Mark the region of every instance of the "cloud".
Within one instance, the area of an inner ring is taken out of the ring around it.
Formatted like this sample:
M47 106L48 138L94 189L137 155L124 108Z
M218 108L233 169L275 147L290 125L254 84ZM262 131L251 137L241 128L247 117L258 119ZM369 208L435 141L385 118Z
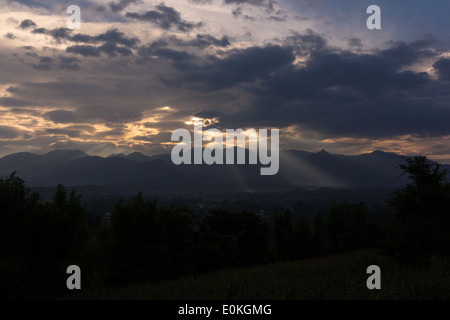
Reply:
M9 32L5 34L5 38L10 39L12 40L18 38L12 33Z
M248 4L258 6L262 6L266 5L266 1L264 0L224 0L224 3L227 4Z
M190 88L202 91L211 91L229 88L242 83L250 83L256 81L257 79L267 77L271 72L278 71L291 64L296 59L291 49L275 45L268 45L264 47L252 47L244 49L232 51L228 56L222 59L214 57L210 57L209 63L203 66L181 66L184 70L182 77L180 80L187 84Z
M129 18L145 21L153 22L165 30L175 27L177 30L186 32L191 30L203 26L202 22L195 23L184 20L181 17L180 12L171 7L169 7L161 3L155 7L157 9L145 12L147 13L142 14L127 12L125 16Z
M110 43L120 44L128 48L132 48L134 47L140 42L139 39L132 37L127 37L125 33L121 32L116 29L111 29L104 33L98 35L93 38L95 43L101 41L105 42Z
M240 7L236 7L238 8L232 9L232 15L236 18L241 17L245 19L246 20L250 21L254 21L257 20L253 17L243 13L242 8Z
M298 55L303 56L307 56L314 52L319 52L321 51L330 50L327 40L323 37L310 29L307 29L305 33L301 34L297 32L294 32L289 36L284 39L283 42L286 47L292 48L293 52Z
M434 69L435 69L439 76L439 79L443 81L450 81L450 59L448 59L442 58L444 59L440 59L433 64Z
M118 46L113 43L106 43L98 47L87 45L76 45L67 47L66 50L67 53L72 53L79 54L86 57L90 56L93 57L99 57L102 52L106 54L110 57L113 57L117 55L126 56L132 55L133 53L131 50L125 47Z
M13 138L16 149L64 147L81 148L90 152L128 150L163 151L159 143L170 141L171 130L183 127L191 129L185 122L193 116L218 120L213 126L220 128L280 128L282 146L315 148L319 146L346 153L389 144L385 141L400 141L399 145L406 147L408 136L426 138L431 143L450 133L447 123L450 73L447 44L429 36L417 41L386 41L387 23L384 34L378 33L380 46L374 47L365 33L354 32L351 38L342 33L337 35L321 24L330 17L315 17L310 9L295 12L295 4L287 14L277 9L288 2L258 1L187 1L183 4L174 0L168 0L154 7L145 2L113 0L103 1L104 12L96 12L99 2L82 9L84 25L80 31L65 28L64 12L51 0L49 10L41 9L40 14L17 15L19 20L5 22L4 33L19 37L14 41L5 40L0 50L0 98L2 125L8 127L5 134L14 137L15 121L27 127L34 139L20 140L21 133ZM142 21L153 23L162 31L142 28ZM37 23L24 23L23 16L32 19ZM117 29L106 29L118 20ZM307 21L295 15L314 17ZM40 25L48 13L48 24ZM0 149L10 148L0 141ZM418 142L411 142L411 151ZM107 146L104 141L114 142ZM87 126L86 130L76 126Z
M124 109L113 106L91 105L93 106L85 106L77 108L75 111L59 110L55 110L45 113L44 117L56 123L66 124L73 123L95 123L99 122L117 123L121 123L139 120L142 116L142 113L132 110Z
M11 86L7 88L6 91L12 93L20 92L20 88L12 86Z
M348 40L348 44L350 47L357 48L362 48L363 45L362 44L361 39L357 38L351 38Z
M22 29L35 28L37 26L35 22L29 19L26 19L22 21L18 27L18 28Z
M229 46L231 44L227 36L222 36L222 38L218 38L208 34L197 34L195 38L188 40L181 39L175 36L163 37L156 40L145 46L141 46L138 50L138 54L142 59L147 60L155 59L155 57L176 61L181 61L193 58L195 57L181 48L174 49L177 47L188 47L198 49L202 49L213 46L224 48Z
M121 0L117 2L111 2L108 4L112 12L118 12L122 11L131 4L139 2L141 0Z
M279 46L253 47L235 51L221 59L210 59L211 64L201 68L187 68L181 81L191 89L203 91L218 90L240 90L241 102L233 107L233 112L223 112L218 108L204 109L194 115L208 118L217 117L223 127L273 127L284 128L297 125L303 130L308 130L326 137L356 137L377 138L412 133L420 135L436 136L450 134L450 129L443 119L450 117L450 110L444 107L446 98L437 96L433 88L435 84L426 72L411 71L406 68L438 55L429 49L429 43L392 43L389 48L368 53L356 53L342 49L330 47L325 39L311 32L290 36ZM293 63L296 55L306 57L305 61L299 66ZM445 72L447 62L435 63L435 68Z
M83 135L81 130L65 129L53 128L49 128L44 131L48 134L57 135L65 135L71 137L75 137L77 138Z
M157 40L146 46L143 46L138 49L139 56L145 60L149 60L154 59L154 57L166 59L174 61L179 61L188 59L192 56L185 51L179 51L166 47L168 46L168 42L164 40Z
M66 69L74 71L78 71L80 68L79 63L82 62L78 59L74 57L69 57L60 55L59 58L60 65L58 66L62 69Z
M99 121L105 121L109 122L116 123L126 122L139 120L143 116L140 112L121 107L115 107L99 105L93 105L91 106L84 106L77 109L76 112L78 119L82 122L84 119L86 122Z
M65 41L85 44L70 45L66 47L66 52L77 54L87 57L100 57L101 53L105 53L110 57L114 57L118 55L123 56L129 56L133 54L132 48L135 48L140 41L137 37L130 37L116 29L111 29L103 33L93 36L79 33L72 35L72 30L65 28L56 28L52 30L48 30L45 28L37 28L32 31L32 33L39 34L45 34L51 36L58 42ZM70 62L66 59L60 57L60 68L72 70L74 71L79 70L79 60ZM50 64L41 63L39 64L34 64L33 67L38 70L50 70ZM38 57L38 55L33 51L26 53L28 56ZM95 46L90 44L100 44L102 45Z
M52 30L49 30L45 28L37 28L32 31L32 33L37 34L44 34L52 36L55 40L59 42L62 40L80 43L80 42L87 43L95 43L93 44L101 43L121 45L127 48L134 48L141 41L137 38L133 37L129 37L124 33L116 29L111 29L103 33L93 36L78 33L72 36L73 30L65 28L56 28Z
M72 123L77 122L78 118L75 112L71 111L61 110L55 110L53 111L48 112L43 116L48 119L56 123Z
M207 4L211 4L212 2L212 0L187 0L192 3L204 5Z
M66 48L66 52L69 53L79 54L84 56L88 56L99 57L100 55L100 51L98 47L87 45L73 45L75 46L70 46Z
M176 44L195 47L200 48L204 48L209 46L226 47L230 45L231 44L228 37L226 36L222 36L222 38L217 38L211 35L207 34L197 34L195 38L191 40L182 42L183 41L180 41Z
M23 107L39 105L37 103L33 103L29 101L22 100L11 97L0 97L0 106L9 107Z
M64 39L69 39L72 32L72 30L64 27L59 27L61 28L56 28L52 30L48 30L45 28L38 28L33 30L32 33L39 34L46 34L51 36L58 42L59 42Z
M11 139L19 137L22 133L22 131L18 129L13 127L0 125L0 138L3 139Z

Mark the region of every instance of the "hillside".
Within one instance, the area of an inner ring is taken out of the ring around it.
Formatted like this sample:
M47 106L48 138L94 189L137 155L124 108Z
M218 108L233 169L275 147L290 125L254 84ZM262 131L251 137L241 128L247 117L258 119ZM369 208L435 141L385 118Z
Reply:
M385 257L377 255L374 251L357 251L313 259L304 260L247 268L216 272L201 276L155 283L148 283L132 285L124 287L97 288L93 285L80 291L61 297L61 299L109 299L192 300L250 300L254 299L263 300L300 300L347 299L351 300L368 299L387 299L391 300L416 299L450 299L450 284L449 263L435 258L431 267L428 271L415 270L400 265ZM367 275L366 270L368 266L375 264L381 268L381 290L369 290L366 286Z

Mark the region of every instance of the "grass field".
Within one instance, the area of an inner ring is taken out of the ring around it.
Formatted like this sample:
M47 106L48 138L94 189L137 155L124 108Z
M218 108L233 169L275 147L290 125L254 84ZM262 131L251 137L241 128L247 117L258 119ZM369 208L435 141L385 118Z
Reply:
M221 271L199 276L153 283L138 284L121 287L100 288L95 290L84 289L61 298L63 299L157 299L169 300L173 299L204 300L271 299L275 300L294 299L402 299L450 299L450 261L435 258L429 270L421 271L402 266L385 257L378 255L373 251L358 251L319 258L225 271ZM374 264L381 268L381 290L368 290L365 282L369 276L366 272L367 267Z

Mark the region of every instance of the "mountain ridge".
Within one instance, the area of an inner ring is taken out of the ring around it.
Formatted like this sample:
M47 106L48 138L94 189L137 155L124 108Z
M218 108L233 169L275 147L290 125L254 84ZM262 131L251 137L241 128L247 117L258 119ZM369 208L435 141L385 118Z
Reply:
M180 193L197 191L216 192L245 191L281 191L301 187L398 187L406 182L406 177L399 177L401 173L397 166L404 162L403 156L378 150L358 155L346 155L332 154L322 149L319 153L299 150L280 150L280 170L275 176L260 176L261 164L253 165L248 164L220 165L174 165L171 161L170 153L148 156L138 152L134 152L128 155L120 154L113 154L107 157L91 156L79 150L55 150L42 155L25 152L14 153L0 158L0 175L5 176L14 171L31 186L54 186L60 183L67 186L77 186L88 185L143 190L154 190L160 192L176 192ZM443 165L443 169L450 169L449 165ZM249 152L246 148L246 160Z

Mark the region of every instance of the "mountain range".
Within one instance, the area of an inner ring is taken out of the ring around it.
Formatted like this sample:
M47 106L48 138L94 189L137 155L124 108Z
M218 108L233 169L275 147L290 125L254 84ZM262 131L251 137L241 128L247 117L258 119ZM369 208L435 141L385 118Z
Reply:
M0 158L0 176L5 176L14 171L31 187L44 186L55 186L60 183L66 186L98 186L166 193L215 192L250 191L283 191L295 188L336 187L398 187L406 182L407 178L401 175L398 165L405 162L401 155L379 151L354 156L331 154L323 150L316 153L293 150L280 151L280 165L278 174L271 176L260 176L260 165L241 164L237 165L174 165L169 154L149 156L136 152L127 155L121 154L114 154L107 157L91 156L79 150L57 150L41 155L25 152L15 153ZM443 165L443 169L450 169L449 165ZM246 153L248 160L248 149Z

